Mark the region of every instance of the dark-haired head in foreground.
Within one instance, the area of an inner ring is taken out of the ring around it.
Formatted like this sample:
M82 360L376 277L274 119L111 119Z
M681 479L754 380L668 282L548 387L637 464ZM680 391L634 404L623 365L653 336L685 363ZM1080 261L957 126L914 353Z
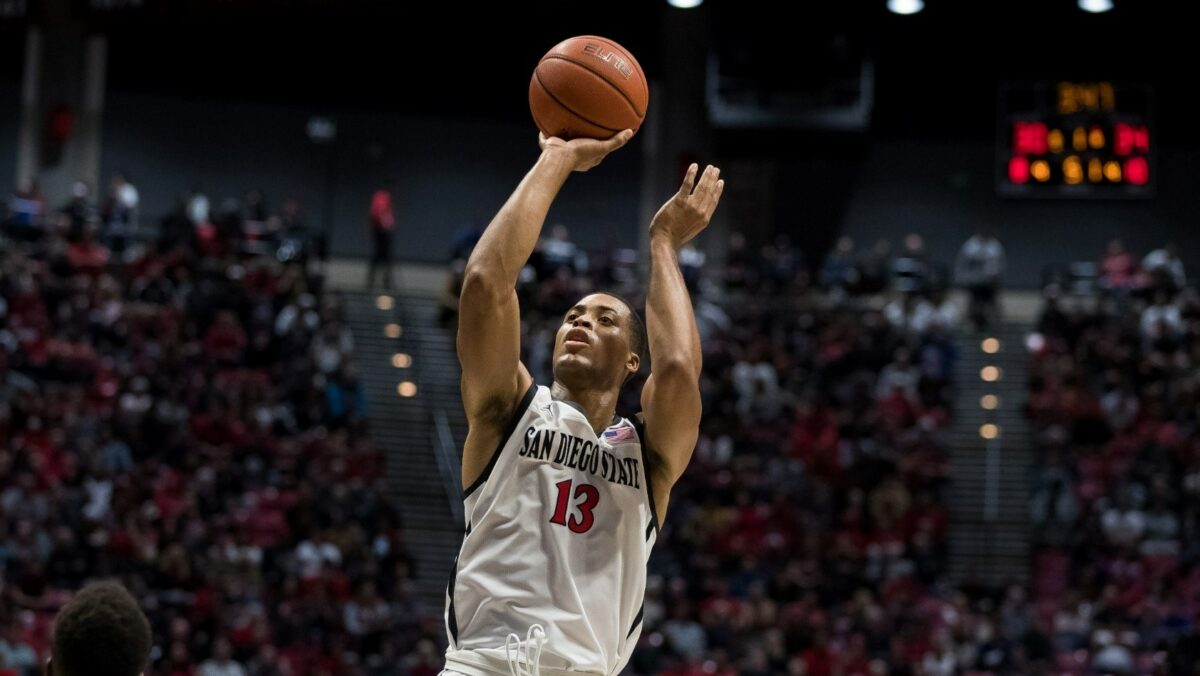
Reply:
M100 582L89 585L82 590L61 610L56 620L50 660L46 667L46 676L138 676L144 669L151 647L152 640L149 622L130 593L117 582Z

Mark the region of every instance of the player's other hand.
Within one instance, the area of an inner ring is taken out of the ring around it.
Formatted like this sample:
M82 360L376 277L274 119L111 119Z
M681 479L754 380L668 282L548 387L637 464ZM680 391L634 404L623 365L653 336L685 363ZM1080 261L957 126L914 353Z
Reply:
M724 186L724 181L719 178L720 169L709 164L697 182L698 164L692 164L687 171L679 191L661 207L650 224L651 239L664 238L677 250L707 227L718 205Z
M568 141L557 137L547 137L539 132L539 144L544 154L550 154L559 155L566 158L573 171L584 172L598 165L610 153L626 144L633 135L634 131L626 129L607 140L581 138L573 139Z

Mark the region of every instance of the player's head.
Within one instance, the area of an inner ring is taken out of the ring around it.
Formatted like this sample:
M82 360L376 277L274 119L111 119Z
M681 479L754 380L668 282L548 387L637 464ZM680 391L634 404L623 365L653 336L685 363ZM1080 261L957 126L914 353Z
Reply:
M77 594L61 611L56 619L50 660L46 666L46 676L139 676L145 666L152 644L150 625L134 598L124 587L114 582L100 582L89 585Z
M613 293L601 292L586 296L566 313L556 333L552 363L554 380L570 388L618 388L639 370L647 343L645 326L632 304Z

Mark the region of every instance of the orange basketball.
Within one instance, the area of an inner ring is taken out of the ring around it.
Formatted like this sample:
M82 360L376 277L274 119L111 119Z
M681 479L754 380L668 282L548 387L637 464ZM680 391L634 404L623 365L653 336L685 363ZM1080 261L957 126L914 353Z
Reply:
M580 36L565 40L554 47L540 60L532 76L529 89L530 108L536 124L545 135L568 139L580 137L606 139L625 129L638 130L644 120L648 103L648 86L642 69L633 55L613 41L598 36Z

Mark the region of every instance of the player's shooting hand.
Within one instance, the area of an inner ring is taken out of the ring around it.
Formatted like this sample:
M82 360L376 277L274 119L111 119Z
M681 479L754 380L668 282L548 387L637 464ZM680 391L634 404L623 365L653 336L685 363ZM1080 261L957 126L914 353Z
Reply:
M598 165L608 154L625 145L634 134L633 130L625 130L606 140L582 138L573 139L568 141L557 137L547 137L539 132L539 145L544 153L561 154L566 157L573 171L584 172Z
M687 171L679 191L662 206L651 222L650 231L652 240L658 237L666 238L676 250L680 248L707 227L719 202L724 186L724 181L719 178L720 170L709 164L697 182L698 164L692 164Z

